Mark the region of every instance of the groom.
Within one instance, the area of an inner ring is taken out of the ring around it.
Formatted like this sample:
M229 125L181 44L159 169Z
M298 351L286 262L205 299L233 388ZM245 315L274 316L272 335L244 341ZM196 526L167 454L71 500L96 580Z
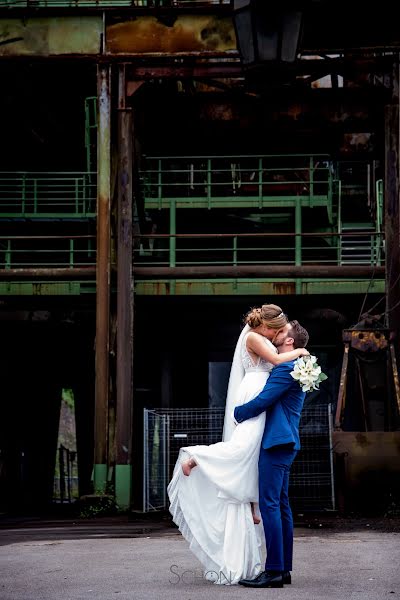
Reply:
M259 588L270 587L283 587L283 583L291 583L291 578L293 547L293 520L288 496L289 472L294 459L300 447L299 432L299 423L305 395L299 384L290 374L294 366L294 360L275 366L262 392L253 400L234 409L234 418L238 423L257 416L266 410L266 423L261 445L259 461L259 504L265 532L267 555L265 571L252 580L243 579L239 582L242 586ZM309 337L307 331L296 321L290 321L275 338L274 343L279 353L288 352L294 349L306 347Z

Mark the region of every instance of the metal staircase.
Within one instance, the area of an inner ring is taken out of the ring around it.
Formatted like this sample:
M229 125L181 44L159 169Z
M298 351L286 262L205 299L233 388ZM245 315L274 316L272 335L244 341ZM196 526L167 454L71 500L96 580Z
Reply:
M379 259L377 249L376 228L371 224L348 223L342 225L342 233L340 249L340 265L371 264L375 264Z

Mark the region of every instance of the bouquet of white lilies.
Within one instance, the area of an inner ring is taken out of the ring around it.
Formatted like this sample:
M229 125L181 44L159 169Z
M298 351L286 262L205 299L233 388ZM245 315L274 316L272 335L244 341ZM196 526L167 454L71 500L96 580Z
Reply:
M290 373L293 378L298 381L303 392L310 392L319 389L319 384L328 378L321 370L321 368L317 363L317 357L312 355L307 356L298 358L295 362L293 371Z

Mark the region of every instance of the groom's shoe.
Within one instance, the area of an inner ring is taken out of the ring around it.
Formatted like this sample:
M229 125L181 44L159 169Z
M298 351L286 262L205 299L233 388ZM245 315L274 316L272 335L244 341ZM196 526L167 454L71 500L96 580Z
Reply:
M283 577L281 572L273 571L264 571L254 579L244 579L239 581L239 585L247 587L262 588L283 588Z
M286 585L290 584L292 583L291 579L291 575L290 571L284 571L282 572L283 584Z

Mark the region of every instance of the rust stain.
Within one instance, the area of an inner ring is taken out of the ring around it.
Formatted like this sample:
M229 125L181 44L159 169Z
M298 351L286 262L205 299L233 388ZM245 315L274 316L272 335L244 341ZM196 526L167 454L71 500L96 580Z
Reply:
M295 293L295 283L293 282L284 282L280 283L274 283L274 293L278 295L293 294Z
M102 23L101 17L65 17L61 18L4 19L0 20L0 43L12 38L16 38L14 43L0 45L0 56L35 55L41 56L67 54L99 54Z
M223 121L231 121L239 119L239 115L240 116L238 107L230 104L226 104L208 103L201 107L200 112L200 118L212 120Z
M362 351L378 351L388 347L389 332L384 330L344 330L343 335L343 340L351 343L351 347Z
M107 52L112 54L125 53L163 53L172 54L182 52L221 52L236 50L236 39L233 28L232 20L228 18L220 18L210 15L199 16L181 15L171 25L160 21L155 17L140 17L134 20L125 21L110 25L106 29L106 44Z
M355 439L357 446L358 444L361 448L365 448L368 447L371 443L368 439L368 437L362 433L361 434L360 432L355 435Z

